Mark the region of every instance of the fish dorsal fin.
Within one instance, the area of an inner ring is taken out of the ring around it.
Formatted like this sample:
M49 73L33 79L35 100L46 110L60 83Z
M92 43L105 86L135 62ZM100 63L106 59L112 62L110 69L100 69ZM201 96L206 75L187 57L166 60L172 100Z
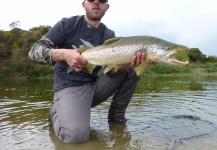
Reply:
M106 40L104 43L106 45L108 45L115 42L119 40L121 38L116 37L115 38L111 38Z
M92 48L94 47L91 43L82 39L80 39L84 45L84 46Z

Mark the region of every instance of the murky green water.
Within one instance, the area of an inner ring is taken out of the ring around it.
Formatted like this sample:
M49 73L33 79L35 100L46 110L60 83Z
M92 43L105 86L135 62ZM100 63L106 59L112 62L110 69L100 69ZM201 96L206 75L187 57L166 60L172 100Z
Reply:
M53 85L53 79L29 80L0 80L0 150L25 150L29 149L60 150L69 150L73 149L86 150L124 150L128 149L137 150L196 150L215 150L217 146L217 76L197 76L176 76L164 77L160 76L152 77L143 77L139 83L138 87L127 110L126 117L130 120L125 124L109 124L107 121L107 113L110 103L110 99L96 108L92 109L91 120L91 136L89 142L78 144L64 144L57 140L52 129L47 126L47 116L50 104L51 104L53 95L52 91Z

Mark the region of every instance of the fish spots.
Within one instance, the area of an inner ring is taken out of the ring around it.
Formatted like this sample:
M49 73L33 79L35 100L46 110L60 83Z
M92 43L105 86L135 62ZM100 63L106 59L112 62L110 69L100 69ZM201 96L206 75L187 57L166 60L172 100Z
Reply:
M148 53L153 54L163 54L165 51L165 49L161 46L154 44L152 45L146 45L147 51Z
M107 45L105 44L95 47L89 49L81 53L82 56L90 63L94 65L107 66L105 65L116 64L122 64L129 63L134 55L139 52L145 52L148 59L152 61L162 62L167 64L178 65L183 65L183 63L175 59L171 59L171 55L172 57L175 52L174 49L178 49L176 48L181 46L155 37L147 36L140 36L136 37L129 37L121 38L117 41L115 42L111 42ZM183 51L187 47L181 47L179 51Z

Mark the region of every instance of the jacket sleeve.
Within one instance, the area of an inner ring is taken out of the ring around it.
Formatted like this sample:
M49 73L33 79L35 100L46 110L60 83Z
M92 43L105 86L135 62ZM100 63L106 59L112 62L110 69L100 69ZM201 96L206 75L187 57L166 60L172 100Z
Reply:
M36 62L49 64L53 64L51 56L51 52L54 48L55 47L53 43L47 38L44 36L32 46L28 54L29 59L30 59Z

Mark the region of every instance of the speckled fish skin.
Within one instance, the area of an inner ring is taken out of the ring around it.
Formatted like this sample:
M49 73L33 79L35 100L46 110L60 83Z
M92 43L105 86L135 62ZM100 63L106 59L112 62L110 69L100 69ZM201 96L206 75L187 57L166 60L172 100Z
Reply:
M88 49L88 50L81 52L81 55L87 60L89 64L93 65L106 66L113 65L118 65L130 63L132 58L136 53L141 52L145 52L146 54L146 64L152 61L161 63L165 63L171 65L186 66L190 63L188 61L184 62L182 62L173 58L173 55L178 52L182 52L182 51L186 52L188 49L187 47L166 41L165 40L150 36L134 36L130 37L126 37L114 38L108 40L102 45ZM144 70L144 66L141 68L139 68ZM110 67L110 69L114 69L114 67ZM141 73L137 73L138 75Z

